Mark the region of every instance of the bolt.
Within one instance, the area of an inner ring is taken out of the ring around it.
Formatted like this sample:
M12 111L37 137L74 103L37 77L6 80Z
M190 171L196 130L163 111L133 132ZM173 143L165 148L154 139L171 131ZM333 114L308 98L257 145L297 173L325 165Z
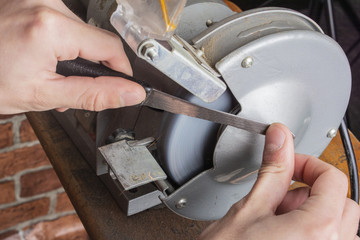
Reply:
M195 52L198 57L202 57L204 54L203 50L199 49L195 49Z
M181 198L176 204L176 208L178 209L182 209L182 208L186 207L187 201L185 198Z
M142 47L141 52L142 55L149 60L154 61L156 61L158 58L158 51L156 47L152 44L146 44L146 45Z
M253 64L253 58L249 56L244 59L243 60L241 64L242 67L245 68L250 68Z
M206 26L209 27L212 25L213 25L213 21L210 19L209 18L206 22Z
M334 129L330 129L327 134L327 137L330 138L334 138L337 134L337 130L333 128Z

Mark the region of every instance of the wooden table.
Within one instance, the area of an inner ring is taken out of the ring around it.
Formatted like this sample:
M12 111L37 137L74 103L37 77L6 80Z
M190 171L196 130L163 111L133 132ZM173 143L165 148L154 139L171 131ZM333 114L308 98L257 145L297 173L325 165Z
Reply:
M106 187L95 174L65 132L50 112L43 112L39 113L28 113L27 116L58 176L91 239L120 240L154 239L158 240L167 239L195 239L209 223L189 220L178 216L166 208L159 208L151 209L136 215L128 217L124 214L110 194ZM346 173L348 173L346 159L339 134L333 140L321 156L321 159L334 165ZM360 156L360 144L358 140L352 136L356 156ZM359 157L357 159L359 165Z

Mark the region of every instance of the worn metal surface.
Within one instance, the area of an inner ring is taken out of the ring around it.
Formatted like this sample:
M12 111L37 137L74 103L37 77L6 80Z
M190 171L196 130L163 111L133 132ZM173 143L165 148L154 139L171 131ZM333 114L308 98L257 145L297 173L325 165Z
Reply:
M210 223L193 221L182 218L176 215L166 208L162 208L152 209L131 217L126 216L116 203L114 199L105 186L86 162L83 157L50 112L43 112L41 113L28 113L27 116L51 162L60 180L71 200L91 239L102 240L116 239L119 240L141 240L145 239L152 240L165 240L170 239L175 240L192 239L196 239L200 232Z
M165 173L161 168L158 163L151 154L148 150L146 146L131 146L127 140L123 140L118 142L117 142L103 146L98 149L106 162L108 163L114 176L125 190L129 190L137 187L154 181L163 180L167 177Z
M252 133L265 135L266 129L271 125L264 123L258 122L253 120L247 119L225 112L223 112L203 107L173 96L162 92L155 89L152 89L143 103L143 105L173 113L177 114L181 114L218 123L235 127Z

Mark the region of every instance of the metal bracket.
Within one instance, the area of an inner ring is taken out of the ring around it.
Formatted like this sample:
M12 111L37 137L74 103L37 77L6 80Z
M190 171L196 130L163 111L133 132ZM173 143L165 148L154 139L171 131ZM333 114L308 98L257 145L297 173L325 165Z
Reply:
M155 140L152 138L148 138L140 141L130 141L124 140L103 146L98 148L101 154L100 154L108 164L110 168L109 171L111 177L118 180L121 185L126 191L146 184L152 182L166 179L167 177L165 173L145 146Z
M196 96L206 102L213 102L224 93L227 87L225 83L218 78L220 74L210 66L202 56L202 52L193 48L192 46L177 36L175 35L167 42L170 46L171 50L161 44L155 40L151 39L144 40L138 47L137 55L146 61L183 87Z

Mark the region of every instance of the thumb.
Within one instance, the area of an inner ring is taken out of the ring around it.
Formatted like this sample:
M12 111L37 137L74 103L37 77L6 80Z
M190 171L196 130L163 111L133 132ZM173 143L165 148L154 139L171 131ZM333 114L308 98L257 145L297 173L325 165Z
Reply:
M259 171L257 180L248 196L248 197L252 199L251 201L259 205L258 207L259 211L263 211L263 214L274 214L278 206L279 206L286 194L290 185L294 170L294 153L293 138L291 133L286 126L277 123L270 126L266 133L262 165Z
M95 78L87 77L69 76L71 77L63 77L59 79L49 81L42 86L42 102L47 104L49 106L43 106L41 107L50 109L59 108L65 108L83 109L93 111L99 111L111 108L116 108L138 104L142 102L146 95L144 88L136 83L128 80L117 77L104 77L104 76Z

